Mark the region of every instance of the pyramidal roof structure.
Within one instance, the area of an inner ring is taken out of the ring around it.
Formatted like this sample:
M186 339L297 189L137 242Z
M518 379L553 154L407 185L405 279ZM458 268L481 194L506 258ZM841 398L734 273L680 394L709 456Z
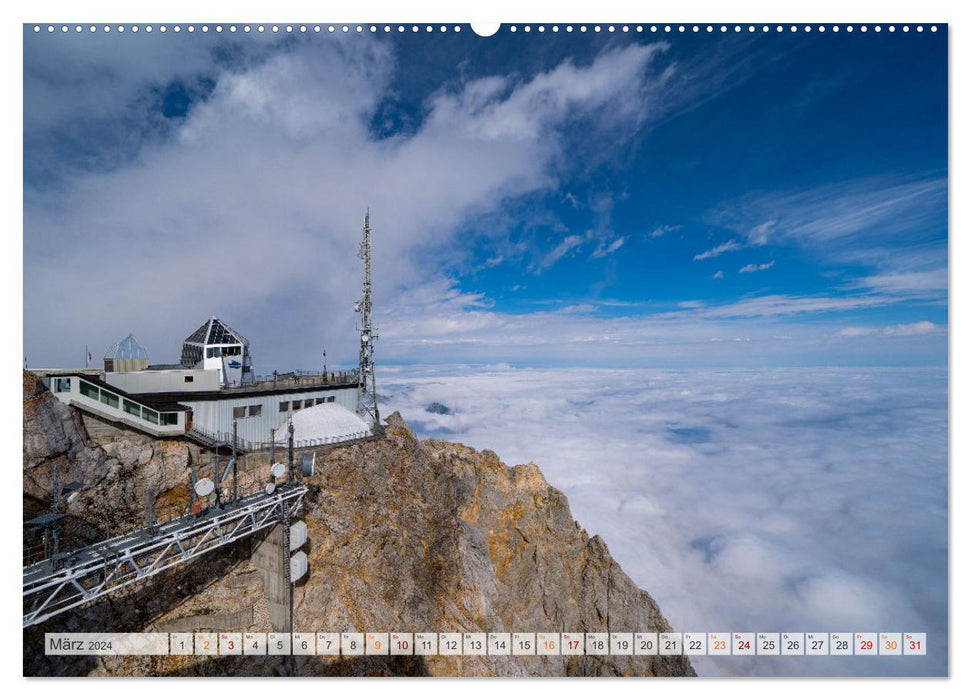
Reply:
M204 345L241 344L249 346L248 340L219 319L213 316L188 337L184 342L189 344Z
M148 353L146 349L138 343L133 334L129 334L126 338L110 347L104 355L104 359L141 359L148 360Z

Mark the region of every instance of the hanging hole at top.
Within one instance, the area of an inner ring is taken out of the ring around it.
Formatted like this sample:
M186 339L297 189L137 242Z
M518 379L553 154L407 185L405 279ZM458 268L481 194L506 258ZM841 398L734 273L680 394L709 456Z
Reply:
M471 28L475 34L481 37L488 37L492 36L498 32L500 28L500 23L472 23Z

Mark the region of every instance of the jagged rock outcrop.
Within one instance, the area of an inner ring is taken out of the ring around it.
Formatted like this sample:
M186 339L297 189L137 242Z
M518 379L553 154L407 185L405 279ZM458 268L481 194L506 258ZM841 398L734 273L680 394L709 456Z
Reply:
M565 496L547 483L535 464L506 467L494 453L436 440L419 441L398 414L390 416L385 439L317 452L317 473L309 479L303 518L308 524L310 573L294 587L294 631L508 632L667 631L671 629L655 601L624 574L599 536L590 537L573 519ZM105 657L100 659L34 658L29 652L45 630L131 631L176 628L187 618L252 608L254 623L242 631L270 631L261 580L250 561L253 542L227 548L77 613L71 612L25 634L25 670L26 674L184 675L266 675L290 671L302 675L694 675L685 657L586 656L295 657L289 670L279 657ZM133 471L108 468L103 478L105 493L137 492L150 464L164 464L174 472L186 469L182 451L150 442L140 446L101 448L107 461L122 459ZM88 517L100 517L96 508L86 507Z
M508 468L491 452L435 440L419 442L398 414L391 415L386 440L333 451L310 482L317 486L306 515L312 546L310 550L311 574L296 590L295 626L308 630L471 631L666 631L671 630L654 600L623 573L599 537L590 537L573 519L565 496L546 482L535 463ZM424 660L428 672L437 675L680 675L692 673L690 665L681 657L470 657L435 656Z
M191 464L201 468L210 463L211 456L185 441L173 439L160 440L120 426L114 426L78 412L62 403L31 372L23 371L23 478L26 516L49 508L55 465L62 486L72 482L83 483L83 490L69 503L62 500L60 508L72 516L71 523L85 522L102 537L119 534L145 525L148 489L154 496L158 518L176 517L188 503L188 492L184 487ZM173 498L173 490L179 490L185 496L180 499Z

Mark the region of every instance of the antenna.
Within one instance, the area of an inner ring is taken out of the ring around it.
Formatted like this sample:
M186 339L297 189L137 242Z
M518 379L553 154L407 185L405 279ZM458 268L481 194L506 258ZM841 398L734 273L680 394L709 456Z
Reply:
M233 420L233 433L232 456L231 462L232 468L232 500L235 504L238 500L238 478L237 455L237 445L238 439L237 420Z
M287 483L294 480L294 428L291 415L289 421L287 430L288 432L288 460Z
M215 452L215 460L214 465L213 480L216 499L216 507L223 510L222 493L219 453L219 449L217 445ZM201 493L200 492L199 496L206 495Z
M370 419L373 435L378 436L382 434L376 390L374 358L374 343L377 337L372 324L372 313L371 244L371 233L368 208L364 219L363 238L360 248L359 257L363 260L364 266L363 291L362 298L354 304L355 311L360 313L360 324L358 328L361 343L360 348L358 382L357 413L366 419Z
M196 501L196 496L195 489L198 479L198 472L197 467L194 463L190 472L190 487L189 502L187 508L189 513L194 513L194 505Z

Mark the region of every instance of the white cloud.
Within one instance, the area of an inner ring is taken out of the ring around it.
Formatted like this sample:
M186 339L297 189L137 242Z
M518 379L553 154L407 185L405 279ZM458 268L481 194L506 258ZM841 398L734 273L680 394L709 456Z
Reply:
M769 261L771 262L760 264L748 264L739 269L739 273L748 273L770 269L775 265L775 261Z
M554 313L565 314L585 314L597 311L598 307L595 305L587 303L569 305L559 309Z
M764 245L768 242L769 237L778 221L772 219L764 222L751 228L748 232L747 237L749 245L759 246Z
M771 239L774 244L800 246L834 264L863 266L871 269L853 282L856 287L889 293L912 294L918 290L928 297L941 298L947 282L947 230L946 213L947 179L941 176L893 176L861 178L809 188L770 193L755 192L720 206L707 217L712 223L734 230L746 236L750 245L763 245Z
M723 271L719 270L712 276L712 279L723 279L724 277Z
M695 255L693 259L698 261L719 256L724 253L739 250L743 247L741 244L734 240L729 240L703 252Z
M866 295L829 296L825 295L797 295L776 294L745 298L739 301L720 305L710 305L696 317L705 319L726 318L765 318L791 316L801 314L835 312L885 306L895 303L897 299L874 294ZM686 320L681 312L658 313L658 317L670 319L679 318Z
M575 517L590 534L601 534L627 574L656 598L676 630L916 630L929 632L929 656L913 658L904 671L880 658L846 657L755 659L700 657L693 661L702 674L942 674L947 668L947 374L945 369L796 369L745 371L516 370L496 367L479 369L399 367L378 381L391 399L385 410L398 409L422 433L494 450L509 464L536 461L551 484L566 493ZM427 413L423 408L435 400L453 409L449 417Z
M668 233L680 230L681 226L679 225L661 225L654 228L648 235L649 238L658 238Z
M57 190L25 189L24 281L25 349L33 364L63 365L79 353L63 346L65 337L98 349L134 330L157 362L177 360L179 341L206 317L216 313L251 337L258 367L286 369L317 361L305 348L325 344L334 359L356 360L351 304L359 293L360 270L356 255L364 209L371 208L375 247L375 298L378 306L430 278L467 219L501 210L509 202L555 186L564 153L563 127L568 121L587 117L605 132L623 125L626 134L651 115L651 104L672 72L652 69L663 44L605 50L585 66L566 61L546 72L520 77L494 76L440 89L424 107L425 120L413 131L381 139L370 131L370 119L392 86L395 65L386 43L361 36L350 42L324 42L296 37L280 45L263 45L264 56L229 68L205 52L189 61L194 71L201 63L215 83L208 100L196 104L170 136L141 143L137 154L113 169L68 173ZM149 75L130 79L117 91L87 86L110 102L183 73L176 54L155 65L148 54ZM567 235L540 263L545 268L574 251L583 239ZM273 342L300 327L303 341L289 346ZM123 67L137 72L135 60Z
M900 324L878 327L849 326L838 331L837 336L842 337L856 337L872 335L878 333L888 336L903 336L924 335L942 331L941 327L929 321L921 321L907 324Z
M611 254L623 246L626 240L626 236L621 236L616 238L608 244L601 244L591 255L592 258L601 258Z
M658 312L649 305L626 304L620 306L602 299L557 301L551 310L512 313L495 308L484 295L460 292L451 280L439 278L411 291L402 293L381 310L381 358L420 363L453 362L457 351L468 362L495 362L661 366L689 364L731 366L788 365L810 363L854 364L872 362L872 357L940 365L946 361L946 337L938 333L894 337L877 332L858 344L833 344L833 340L847 324L836 315L894 304L898 298L875 295L817 296L766 295L749 297L733 303L697 303L692 300L675 303L675 310ZM711 338L750 338L753 345L742 351L731 341L712 349Z
M908 324L901 324L885 327L883 333L890 335L921 335L935 332L939 329L934 323L927 321L921 321Z
M841 337L856 337L869 335L875 332L875 329L868 327L851 326L839 330L837 335Z
M867 276L859 280L859 286L889 293L942 292L947 290L948 279L946 267L915 272L905 272L891 273Z
M535 272L541 272L555 265L558 261L574 252L586 240L583 236L572 234L567 236L555 247L546 254L533 268Z

